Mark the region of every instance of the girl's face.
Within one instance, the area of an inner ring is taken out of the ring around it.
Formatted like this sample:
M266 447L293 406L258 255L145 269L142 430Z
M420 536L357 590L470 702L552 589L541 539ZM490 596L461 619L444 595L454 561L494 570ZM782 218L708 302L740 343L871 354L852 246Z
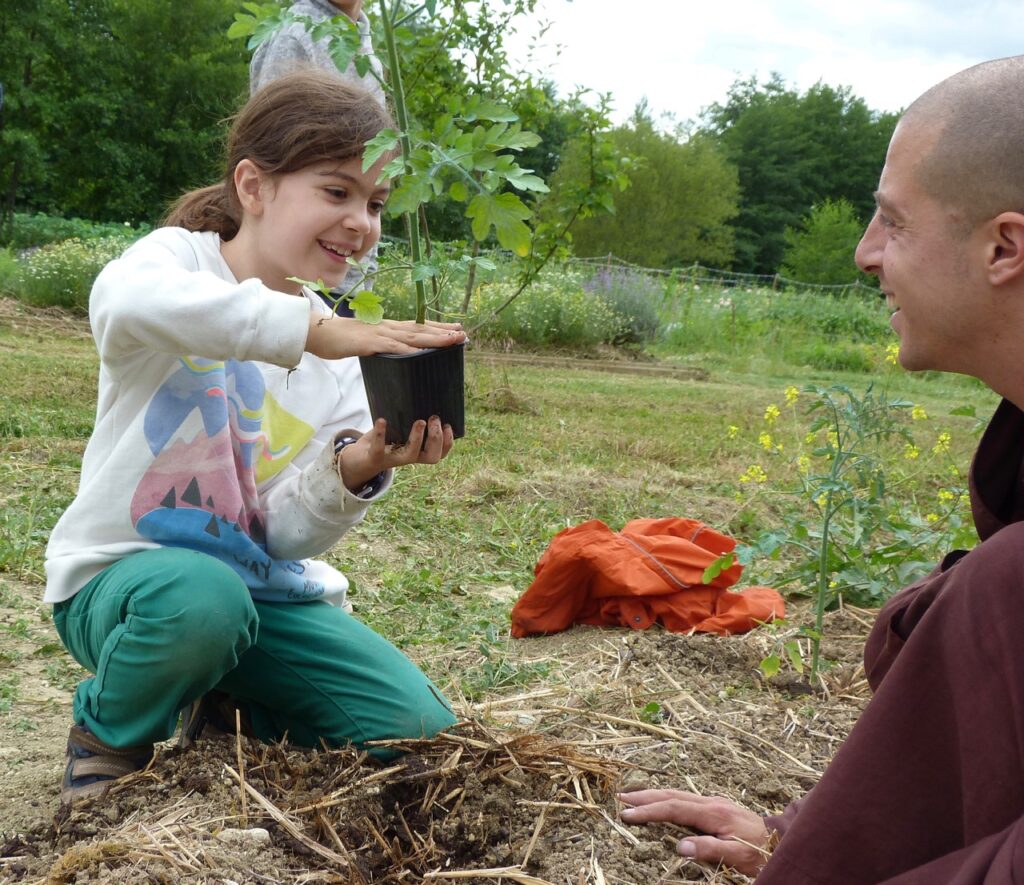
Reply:
M249 253L255 264L256 274L268 287L287 292L296 291L296 285L287 281L289 275L311 280L323 279L332 288L341 283L350 267L347 258L361 259L379 241L381 216L389 191L388 183L377 184L383 162L363 172L361 156L342 162L326 161L273 179L263 178L250 215L256 223L250 226L254 250Z

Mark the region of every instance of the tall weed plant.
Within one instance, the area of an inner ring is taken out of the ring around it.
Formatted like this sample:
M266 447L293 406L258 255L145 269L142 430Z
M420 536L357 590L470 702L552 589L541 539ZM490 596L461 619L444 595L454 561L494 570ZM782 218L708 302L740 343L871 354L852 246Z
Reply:
M953 452L953 432L934 425L924 408L907 400L890 396L870 383L861 394L844 385L787 387L783 405L767 404L756 438L743 442L736 427L730 427L729 437L757 454L738 478L745 509L756 497L771 498L785 517L738 548L735 557L745 565L783 558L787 565L772 579L775 586L815 599L815 623L805 631L812 641L811 680L819 669L819 649L824 611L842 602L874 608L911 581L927 573L948 549L972 547L977 540L970 517L966 481ZM889 346L886 360L894 366L898 344ZM951 415L972 415L970 407L951 410ZM727 568L734 556L728 553L717 565Z
M39 248L17 262L17 267L8 279L2 281L5 289L18 298L36 306L44 307L53 306L85 313L88 309L88 301L93 282L103 266L121 254L133 241L133 236L121 235L88 240L75 238Z

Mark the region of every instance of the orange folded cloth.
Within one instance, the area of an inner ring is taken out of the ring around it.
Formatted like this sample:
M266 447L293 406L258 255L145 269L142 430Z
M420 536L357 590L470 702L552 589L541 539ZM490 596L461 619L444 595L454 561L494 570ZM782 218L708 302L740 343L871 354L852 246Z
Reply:
M739 592L728 590L739 578L743 567L736 562L707 584L703 583L703 571L722 554L733 550L737 542L693 519L633 519L618 534L598 519L559 532L536 565L535 579L511 610L513 637L559 632L574 624L619 625L644 630L657 621L672 632L700 631L727 634L746 632L764 622L785 616L782 596L770 587L751 586Z

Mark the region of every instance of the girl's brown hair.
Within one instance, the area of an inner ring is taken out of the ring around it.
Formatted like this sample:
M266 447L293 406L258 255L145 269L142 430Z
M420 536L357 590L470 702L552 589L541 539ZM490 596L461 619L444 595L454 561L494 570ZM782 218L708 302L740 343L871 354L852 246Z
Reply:
M323 161L343 162L363 154L365 143L383 129L394 125L387 112L368 91L327 72L314 68L305 68L276 79L254 94L233 120L227 139L225 176L219 184L186 193L175 202L162 222L163 226L178 226L194 231L215 231L225 240L231 240L238 232L242 214L233 180L235 170L240 161L248 159L270 176L289 174Z

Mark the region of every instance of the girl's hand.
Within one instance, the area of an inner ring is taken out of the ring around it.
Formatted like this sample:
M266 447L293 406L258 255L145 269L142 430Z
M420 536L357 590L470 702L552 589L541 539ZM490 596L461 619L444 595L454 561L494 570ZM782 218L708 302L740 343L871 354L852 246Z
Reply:
M351 490L359 489L379 473L389 468L411 464L434 464L445 458L453 446L453 431L449 424L442 425L438 416L432 416L429 421L417 420L412 426L408 440L402 445L385 444L386 422L383 418L377 420L372 429L353 443L344 447L339 458L339 471L345 486Z
M385 321L372 325L348 317L311 315L305 350L324 359L338 359L355 356L365 356L380 353L407 353L426 348L444 347L465 342L467 336L459 323L444 323L429 321L424 324L418 324L412 321Z
M708 797L677 790L643 790L618 794L618 799L630 806L619 813L625 823L667 822L698 830L709 835L686 835L677 843L677 853L708 864L722 863L746 875L755 876L769 857L769 834L761 816L724 798Z

